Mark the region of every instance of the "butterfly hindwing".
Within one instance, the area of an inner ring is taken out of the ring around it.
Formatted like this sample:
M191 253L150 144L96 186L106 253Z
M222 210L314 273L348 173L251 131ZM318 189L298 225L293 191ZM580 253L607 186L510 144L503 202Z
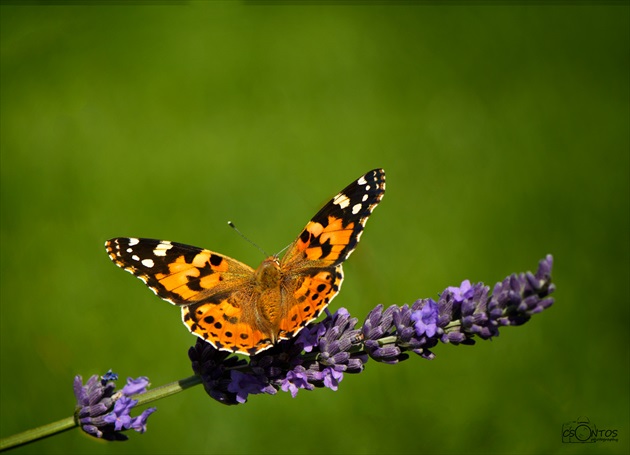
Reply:
M217 349L251 355L273 346L273 340L253 325L242 320L242 313L239 307L234 306L227 297L218 301L197 303L182 307L182 319L184 323L192 333L209 342Z
M280 331L279 339L290 339L304 327L317 318L339 291L343 280L342 265L305 271L296 278L289 280L287 292L290 296L287 300L288 306L287 313L280 323L279 327Z

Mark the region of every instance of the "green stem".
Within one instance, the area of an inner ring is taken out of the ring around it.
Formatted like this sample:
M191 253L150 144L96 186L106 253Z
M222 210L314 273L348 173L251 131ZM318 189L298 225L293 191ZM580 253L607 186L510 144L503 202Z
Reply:
M0 440L0 451L2 451L32 442L36 440L41 439L72 429L77 425L73 417L69 417L64 419L19 433L9 437Z
M28 430L0 440L0 452L8 449L30 443L71 429L77 426L74 417L69 417L58 421ZM192 376L187 378L149 390L145 393L135 395L131 398L139 400L137 405L143 405L174 394L201 383L201 378L197 376Z
M380 346L383 346L387 344L391 344L396 342L397 341L397 337L395 336L386 336L388 337L380 338L378 341Z
M454 320L450 322L444 327L444 331L448 333L450 330L448 329L458 328L462 326L461 320L457 319L459 320Z
M199 376L194 375L187 378L177 381L149 390L145 393L132 396L132 398L138 400L137 406L143 405L172 395L199 384L202 382Z

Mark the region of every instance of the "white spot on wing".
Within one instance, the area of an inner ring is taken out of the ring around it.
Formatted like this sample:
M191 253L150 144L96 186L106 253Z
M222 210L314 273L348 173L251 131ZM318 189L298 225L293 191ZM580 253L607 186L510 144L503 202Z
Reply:
M359 204L355 204L352 208L352 214L356 214L355 215L361 210L362 206L362 204L358 203Z
M133 255L132 258L133 260L138 261L141 259L136 255Z
M341 209L345 209L349 205L350 201L348 197L344 194L340 193L333 199L333 203L340 206Z
M129 246L133 246L139 243L139 239L135 238L129 238Z
M363 176L356 182L360 185L365 185L367 182L365 178L365 176Z
M154 261L151 259L145 259L140 262L144 265L144 266L150 268L154 266Z
M166 256L166 252L174 246L169 242L163 242L159 244L158 244L154 250L153 251L154 255L159 256Z

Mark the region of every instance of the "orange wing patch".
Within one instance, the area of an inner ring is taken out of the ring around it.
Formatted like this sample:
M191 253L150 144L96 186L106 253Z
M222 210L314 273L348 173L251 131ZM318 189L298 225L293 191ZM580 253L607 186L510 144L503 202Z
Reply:
M350 223L344 227L342 219L329 217L326 227L317 222L312 221L308 223L303 232L308 234L301 235L296 244L297 250L303 251L306 259L312 261L323 261L330 264L334 264L342 255L342 253L347 247L355 231L355 223Z
M223 278L222 274L228 271L228 260L207 250L203 250L192 258L192 262L188 263L184 255L179 256L172 262L167 264L168 270L164 273L155 273L154 277L167 292L176 293L180 300L186 301L195 300L200 292L215 289L221 282Z
M192 333L209 342L218 349L231 351L247 355L251 355L271 347L274 343L267 335L256 329L250 324L241 321L241 312L239 308L235 307L226 299L217 303L203 303L182 307L182 320Z
M320 271L313 271L311 275L301 275L298 279L290 281L293 288L287 291L292 295L289 299L290 306L286 315L279 323L279 339L290 339L304 327L317 318L339 291L343 280L343 273L341 265L334 268L324 269Z

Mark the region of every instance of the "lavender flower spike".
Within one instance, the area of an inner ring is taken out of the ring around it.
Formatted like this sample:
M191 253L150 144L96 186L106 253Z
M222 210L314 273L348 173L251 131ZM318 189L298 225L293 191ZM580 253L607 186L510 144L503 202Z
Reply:
M430 298L420 299L410 305L392 305L386 308L381 303L370 311L361 327L357 327L358 320L342 307L334 314L328 313L324 320L304 328L296 338L279 342L270 349L244 360L224 351L219 351L201 339L188 351L195 373L200 376L207 392L211 397L225 404L238 404L246 402L248 395L263 393L273 394L280 389L296 397L300 389L311 390L322 386L336 391L345 373L362 373L369 358L382 363L395 364L408 359L410 351L428 360L436 358L432 350L438 343L473 345L476 339L488 339L498 336L500 327L522 325L534 315L550 307L554 300L548 296L556 289L551 281L552 256L548 256L540 261L538 271L511 275L494 286L492 294L489 286L464 280L460 285L447 287L436 301Z
M460 288L449 287L440 295L438 326L443 329L441 341L446 343L463 344L474 344L474 335L484 340L499 336L499 327L521 325L528 321L532 315L538 313L551 306L554 300L547 296L554 291L555 287L551 282L550 274L553 262L553 256L549 255L540 261L538 270L535 275L530 272L511 275L495 285L491 295L488 287L481 282L471 286L464 282Z
M75 421L85 432L95 437L107 440L125 440L129 438L121 432L130 428L140 432L146 431L146 423L148 416L154 412L156 408L148 408L139 417L133 417L129 414L138 401L130 398L131 394L144 393L148 384L148 379L144 377L136 379L129 378L127 384L121 391L115 392L115 381L119 377L110 371L99 380L98 376L94 375L83 385L81 376L77 375L74 380L74 392L77 399L77 407L75 411Z

